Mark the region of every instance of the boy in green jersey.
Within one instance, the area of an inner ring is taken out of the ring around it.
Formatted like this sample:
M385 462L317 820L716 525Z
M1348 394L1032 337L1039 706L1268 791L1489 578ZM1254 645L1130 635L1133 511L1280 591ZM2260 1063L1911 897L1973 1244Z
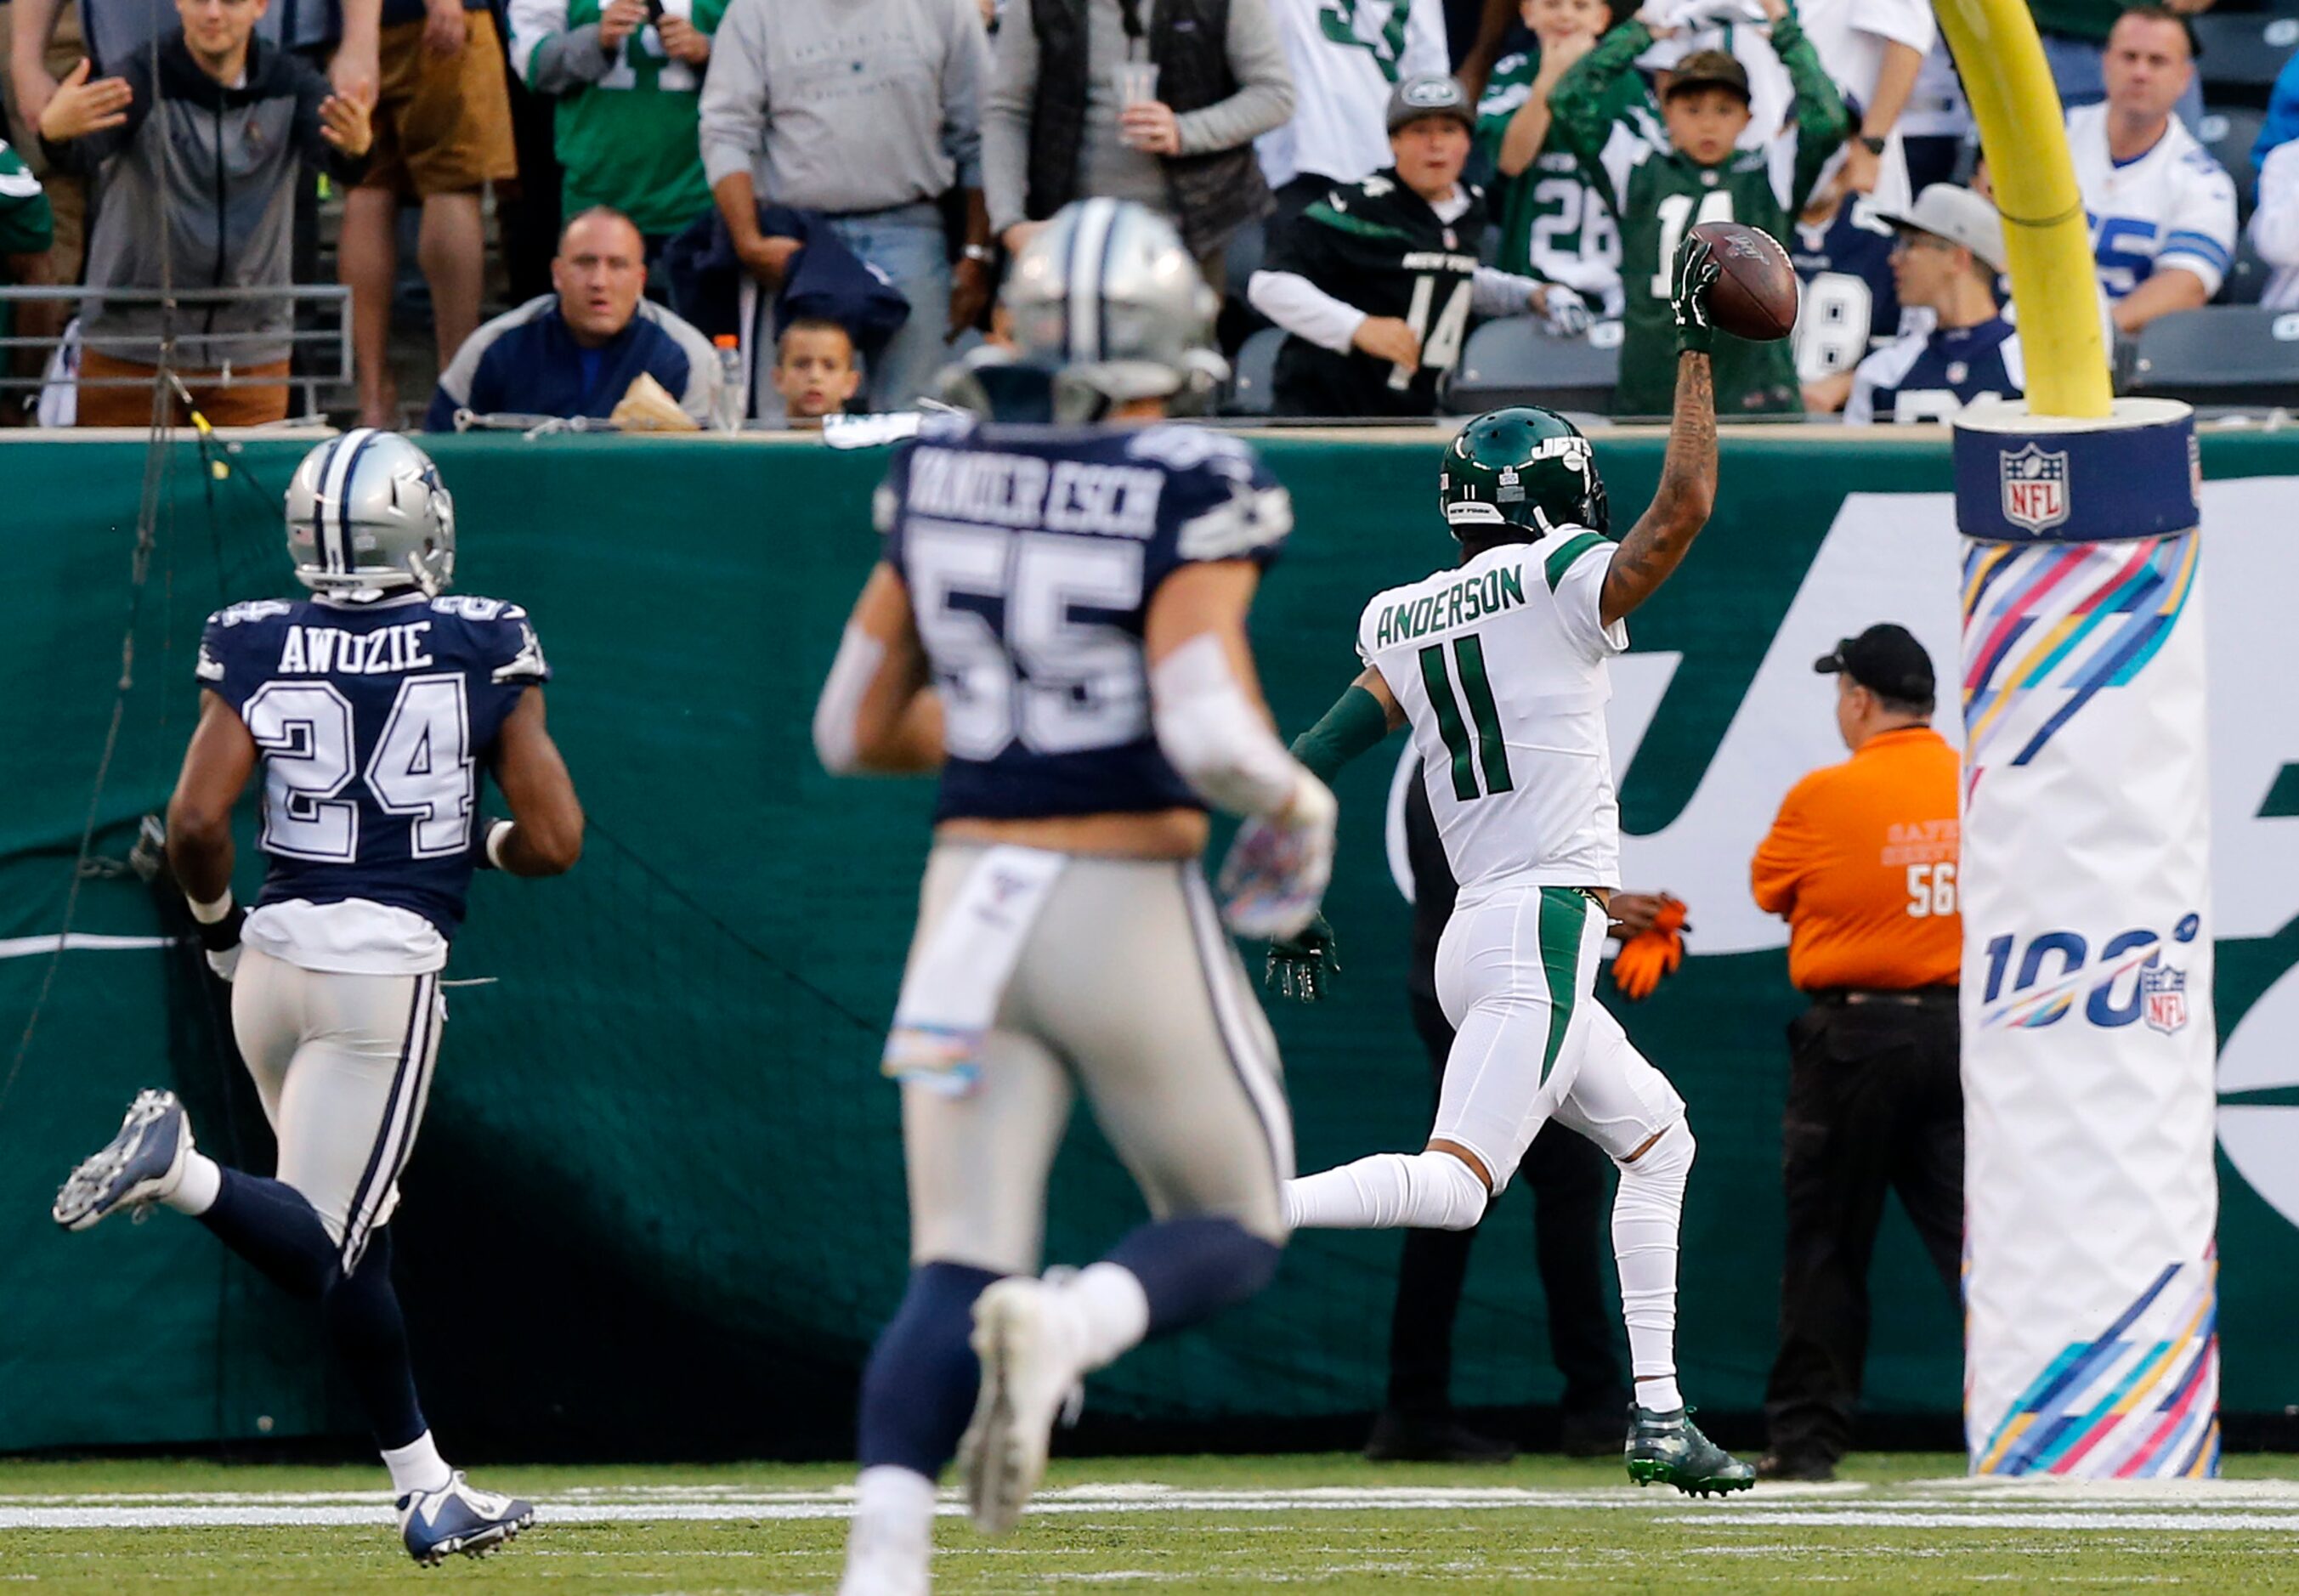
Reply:
M1747 72L1730 54L1711 50L1687 55L1665 79L1656 129L1648 96L1626 96L1636 60L1655 43L1655 33L1639 20L1620 25L1559 80L1551 96L1550 143L1572 154L1621 220L1624 321L1621 373L1612 409L1619 416L1657 416L1671 409L1675 356L1671 273L1678 245L1692 226L1709 221L1734 220L1786 238L1794 216L1805 207L1829 158L1848 136L1852 124L1834 83L1782 0L1763 0L1773 45L1795 87L1795 122L1762 150L1735 147L1750 118ZM1785 340L1754 344L1720 335L1714 357L1717 414L1795 413L1802 409L1792 346Z
M1602 190L1588 180L1577 159L1548 137L1551 121L1549 96L1565 71L1590 53L1613 21L1606 0L1521 0L1520 15L1534 37L1531 47L1503 57L1496 65L1478 105L1478 151L1495 169L1487 196L1500 229L1498 264L1503 270L1564 284L1579 293L1600 319L1618 320L1623 312L1620 233ZM1617 112L1649 100L1640 79L1631 74L1619 83Z

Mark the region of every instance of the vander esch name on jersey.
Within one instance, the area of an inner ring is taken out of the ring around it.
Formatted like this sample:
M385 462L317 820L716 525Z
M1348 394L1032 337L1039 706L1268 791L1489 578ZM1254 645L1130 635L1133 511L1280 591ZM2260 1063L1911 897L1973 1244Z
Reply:
M1457 583L1448 588L1412 603L1395 605L1382 612L1374 647L1382 648L1439 630L1475 621L1481 617L1522 605L1526 602L1521 567L1503 567Z
M1152 468L1003 453L920 448L911 461L908 501L912 512L949 520L1021 528L1034 528L1148 540L1155 535L1166 473Z

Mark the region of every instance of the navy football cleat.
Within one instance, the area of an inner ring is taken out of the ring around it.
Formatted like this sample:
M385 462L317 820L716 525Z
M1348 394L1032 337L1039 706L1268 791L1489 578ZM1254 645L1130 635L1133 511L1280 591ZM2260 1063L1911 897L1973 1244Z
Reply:
M70 1174L52 1205L52 1218L68 1231L82 1231L122 1208L138 1213L174 1192L194 1143L187 1115L174 1093L162 1090L145 1090L135 1098L118 1134L102 1149L84 1160Z
M411 1492L395 1502L406 1550L419 1563L435 1567L451 1553L479 1558L492 1552L532 1525L535 1510L528 1501L476 1490L468 1484L463 1472L454 1471L447 1485L436 1491Z

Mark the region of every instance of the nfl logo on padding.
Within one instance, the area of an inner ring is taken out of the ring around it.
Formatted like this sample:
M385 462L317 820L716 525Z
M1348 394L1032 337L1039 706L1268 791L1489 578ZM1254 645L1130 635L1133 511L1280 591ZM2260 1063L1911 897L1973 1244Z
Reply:
M2169 1035L2185 1027L2188 1018L2186 972L2173 967L2159 965L2143 968L2140 977L2140 989L2144 998L2144 1021L2150 1028Z
M2069 454L2064 451L2046 453L2031 441L2017 452L2003 452L2000 456L2003 512L2006 520L2035 535L2067 521L2069 515Z

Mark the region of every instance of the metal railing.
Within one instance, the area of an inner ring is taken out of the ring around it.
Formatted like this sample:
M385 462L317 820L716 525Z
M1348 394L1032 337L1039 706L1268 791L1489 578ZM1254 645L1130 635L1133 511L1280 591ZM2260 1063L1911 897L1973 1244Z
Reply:
M284 379L235 370L228 352L236 348L289 345L292 366L285 385L303 394L304 416L322 413L321 392L352 381L353 362L350 289L341 284L306 284L278 287L149 288L106 287L0 286L0 304L68 303L83 314L104 304L172 312L178 324L170 336L129 339L137 352L120 357L173 368L178 376L196 369L201 387L279 387ZM290 327L281 331L206 333L189 330L203 309L286 301L295 311ZM48 377L13 375L13 352L29 348L41 352L44 374L64 337L23 335L19 319L13 334L0 337L0 393L37 391L46 387ZM205 357L222 350L219 366L187 367L166 356L170 339L176 351L195 345ZM151 376L78 378L88 387L130 387L150 386Z

